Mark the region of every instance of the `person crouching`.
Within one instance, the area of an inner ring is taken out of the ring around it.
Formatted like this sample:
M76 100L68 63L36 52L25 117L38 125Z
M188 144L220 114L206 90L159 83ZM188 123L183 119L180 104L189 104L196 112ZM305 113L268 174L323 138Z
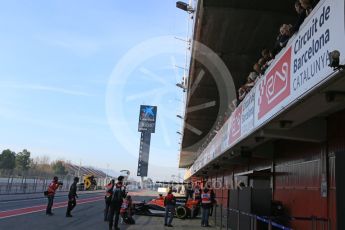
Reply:
M129 224L135 224L135 222L132 216L132 200L130 195L129 194L123 202L121 206L120 213L122 219L124 223Z

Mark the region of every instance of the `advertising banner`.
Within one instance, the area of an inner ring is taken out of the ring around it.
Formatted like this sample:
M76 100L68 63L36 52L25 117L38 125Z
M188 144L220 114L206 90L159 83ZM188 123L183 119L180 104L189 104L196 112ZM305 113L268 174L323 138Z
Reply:
M255 103L255 90L253 89L248 93L246 97L243 101L242 104L242 111L241 130L241 136L243 136L249 133L253 130L254 126L254 109Z
M344 0L326 0L308 19L308 21L305 26L301 29L291 45L293 50L291 63L292 69L291 87L293 99L295 99L311 89L316 85L329 76L333 71L333 69L329 67L329 53L335 50L339 50L344 61L345 53L345 48L344 43L345 39L344 18Z
M214 147L214 143L211 142L209 145L208 151L207 151L206 155L206 159L207 159L206 163L211 162L209 161L213 160L214 153L215 149Z
M233 143L241 137L241 126L242 108L242 104L240 104L231 115L230 120L230 126L229 141L229 145L233 144Z
M227 149L229 145L228 144L229 137L228 133L229 125L228 119L223 126L220 131L220 134L222 139L221 144L221 152L227 151L225 150Z
M287 99L290 95L291 92L290 87L291 51L290 47L281 57L279 61L274 64L274 65L262 79L262 80L257 83L255 97L257 100L257 108L256 112L258 121L263 120L268 118L282 108L282 104L287 104Z
M343 61L345 54L345 45L344 0L327 0L317 6L305 21L301 27L299 32L292 38L287 47L273 64L268 70L266 75L260 80L256 86L255 99L255 125L256 127L269 120L282 111L288 106L313 89L330 76L333 70L329 65L329 53L335 50L340 51Z

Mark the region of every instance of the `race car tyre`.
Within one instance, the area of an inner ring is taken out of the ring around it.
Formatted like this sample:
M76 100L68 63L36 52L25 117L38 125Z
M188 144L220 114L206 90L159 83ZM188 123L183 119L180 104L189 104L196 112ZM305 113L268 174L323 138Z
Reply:
M180 219L182 219L186 218L187 214L187 211L185 207L181 206L180 206L176 208L176 217Z

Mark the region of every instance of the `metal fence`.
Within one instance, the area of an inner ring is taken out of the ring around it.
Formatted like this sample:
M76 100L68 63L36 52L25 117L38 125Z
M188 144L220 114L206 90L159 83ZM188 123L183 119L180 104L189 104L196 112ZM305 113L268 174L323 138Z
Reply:
M221 229L232 230L260 230L264 229L271 230L293 230L293 228L282 225L284 224L279 223L273 218L260 216L245 212L235 209L230 209L222 208L222 206L215 206L212 213L214 223ZM331 225L330 220L313 216L309 217L287 217L288 221L293 222L300 225L303 221L304 230L310 229L311 230L331 230Z
M332 229L330 220L324 218L320 218L315 216L310 216L312 217L291 217L291 221L293 221L297 223L301 223L302 222L309 226L311 230L330 230Z
M20 194L33 193L37 193L46 191L49 184L52 180L52 178L33 177L27 178L29 177L0 177L0 195ZM64 183L59 189L59 191L69 191L70 186L73 182L73 177L68 176L64 178L60 178L60 181ZM108 180L105 178L96 178L97 184L96 189L103 189L105 184Z
M3 195L15 194L36 193L46 191L49 184L52 180L52 178L35 178L29 177L31 178L23 177L3 177L1 178L0 179L0 194ZM68 191L70 186L73 182L73 178L72 178L66 177L68 178L61 178L60 181L63 182L63 186L59 187L61 191Z

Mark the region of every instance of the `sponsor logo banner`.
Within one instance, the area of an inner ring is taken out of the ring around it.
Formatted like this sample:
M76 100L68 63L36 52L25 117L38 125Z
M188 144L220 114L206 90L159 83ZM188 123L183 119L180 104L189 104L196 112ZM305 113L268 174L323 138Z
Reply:
M230 118L230 130L229 143L230 145L234 143L235 141L241 137L241 124L242 108L242 104L240 104L235 110L232 114Z
M229 123L228 121L230 120L227 120L220 131L221 137L222 138L221 145L221 152L227 151L225 150L229 147L228 142L229 137L228 133L229 135L228 129Z
M257 90L258 119L260 119L269 112L290 95L290 72L291 52L291 48L289 48L276 64L269 71L258 84L256 88Z
M242 111L241 130L241 136L245 135L249 133L253 130L254 126L254 116L255 96L255 91L254 89L249 92L249 93L243 101L242 104Z
M341 3L344 5L344 1L333 1L329 0L324 2L308 19L308 23L299 31L292 44L293 51L292 68L292 78L291 82L292 86L292 94L294 98L298 97L311 89L321 81L329 76L334 71L329 66L329 51L339 50L343 57L344 55L344 37L339 30L340 24L344 24L344 15L344 11L339 9Z

